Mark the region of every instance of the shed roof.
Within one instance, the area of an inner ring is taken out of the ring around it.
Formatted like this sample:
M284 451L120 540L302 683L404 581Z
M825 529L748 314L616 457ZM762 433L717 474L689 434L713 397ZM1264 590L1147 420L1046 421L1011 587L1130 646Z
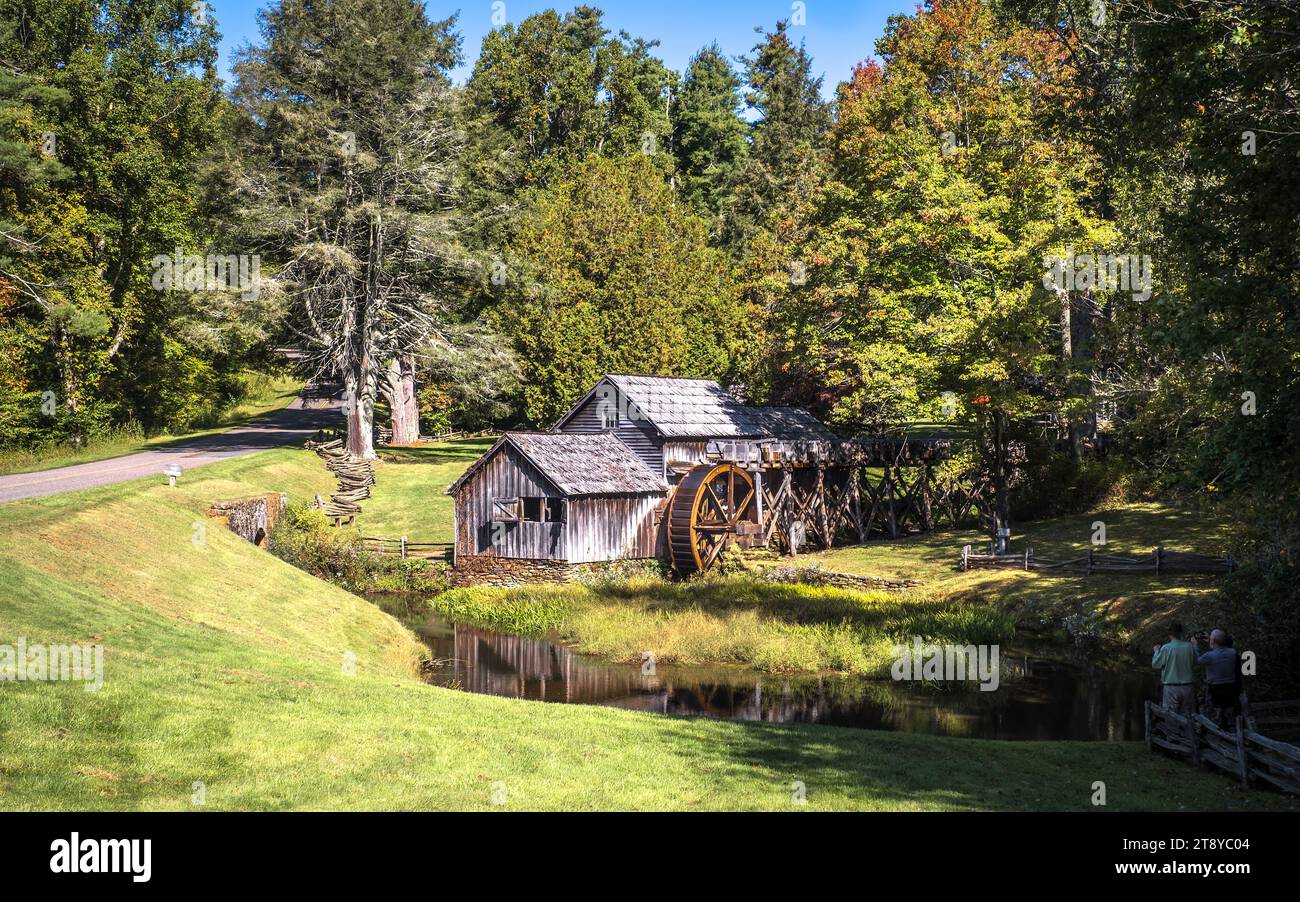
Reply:
M611 374L606 376L557 425L558 429L594 395L601 391L601 383L610 382L624 397L619 400L621 409L630 409L634 416L649 422L666 438L778 438L792 440L832 440L834 435L807 411L794 408L751 407L735 399L714 380L641 375Z
M508 443L533 464L566 496L614 494L642 494L666 492L668 487L661 477L651 472L627 445L611 434L507 433L448 489L448 493L456 493L470 476Z

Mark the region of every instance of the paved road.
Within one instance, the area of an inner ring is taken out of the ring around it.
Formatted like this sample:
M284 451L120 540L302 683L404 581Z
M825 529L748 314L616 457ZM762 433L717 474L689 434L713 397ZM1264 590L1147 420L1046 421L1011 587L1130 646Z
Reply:
M179 464L184 470L221 460L238 457L282 446L302 443L320 428L339 424L338 401L313 401L312 409L305 409L300 398L289 407L222 433L175 443L156 449L101 461L30 473L0 476L0 503L123 482L153 475L164 481L163 467L171 463Z

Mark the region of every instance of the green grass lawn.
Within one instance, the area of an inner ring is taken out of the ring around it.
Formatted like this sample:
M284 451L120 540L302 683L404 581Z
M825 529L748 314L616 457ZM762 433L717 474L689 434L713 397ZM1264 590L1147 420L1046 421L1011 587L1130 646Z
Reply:
M1163 638L1168 621L1181 616L1192 629L1217 624L1224 617L1215 598L1219 577L1192 575L1116 574L1060 574L1010 569L959 571L960 549L967 543L979 549L987 545L987 535L971 530L942 532L800 555L797 562L860 575L913 579L923 582L922 592L938 600L994 604L1011 611L1022 625L1058 632L1066 617L1084 618L1099 638L1140 648ZM1018 552L1031 545L1038 557L1058 559L1082 556L1090 547L1094 521L1106 524L1107 545L1096 550L1119 555L1149 555L1158 544L1170 549L1221 555L1228 551L1231 527L1211 516L1152 502L1116 505L1095 512L1015 525L1011 546Z
M357 525L366 536L396 538L406 535L411 542L450 543L453 538L453 501L445 491L467 467L492 445L494 439L466 439L418 447L381 448L376 470L377 485L371 498L363 503L363 512L357 519Z
M314 454L284 448L196 469L174 490L153 479L0 506L0 643L101 643L106 647L103 689L89 693L76 683L0 683L0 807L8 809L192 809L195 783L203 783L206 809L493 809L493 792L504 791L504 809L791 809L792 782L807 786L807 810L1091 810L1092 781L1106 781L1109 809L1257 809L1293 807L1281 795L1241 791L1229 780L1148 753L1139 743L1008 743L817 727L669 718L609 709L544 704L464 694L423 684L415 673L423 647L405 628L367 601L320 582L218 528L199 529L208 503L277 489L302 499L329 488L330 478Z
M90 463L144 451L164 448L173 443L219 433L241 425L258 416L287 407L298 395L303 385L302 380L295 377L248 372L242 375L245 398L220 413L209 427L177 435L163 435L146 438L137 431L119 430L96 438L84 446L54 445L36 449L20 449L0 451L0 475L34 472L78 464Z

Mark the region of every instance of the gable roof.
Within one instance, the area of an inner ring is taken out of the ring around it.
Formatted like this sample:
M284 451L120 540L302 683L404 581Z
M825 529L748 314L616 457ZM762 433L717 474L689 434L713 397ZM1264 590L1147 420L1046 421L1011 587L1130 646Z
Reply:
M641 494L666 492L668 487L662 478L650 471L627 445L610 433L580 434L546 433L506 433L447 490L453 495L461 486L505 445L510 445L531 463L566 496L614 494Z
M650 423L666 438L776 438L792 440L834 440L834 435L808 412L795 408L750 407L735 399L715 381L694 378L612 374L606 376L590 391L554 427L560 429L609 382L622 397L614 399L622 412L632 411L632 416Z

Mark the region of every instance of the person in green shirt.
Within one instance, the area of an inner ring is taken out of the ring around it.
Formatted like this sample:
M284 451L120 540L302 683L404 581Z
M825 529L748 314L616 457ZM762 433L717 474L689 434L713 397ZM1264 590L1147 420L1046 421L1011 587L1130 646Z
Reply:
M1175 621L1169 625L1169 643L1154 646L1152 662L1153 668L1160 670L1163 690L1162 707L1189 716L1196 712L1196 705L1193 668L1197 660L1197 651L1195 645L1184 638L1184 631L1181 622Z

